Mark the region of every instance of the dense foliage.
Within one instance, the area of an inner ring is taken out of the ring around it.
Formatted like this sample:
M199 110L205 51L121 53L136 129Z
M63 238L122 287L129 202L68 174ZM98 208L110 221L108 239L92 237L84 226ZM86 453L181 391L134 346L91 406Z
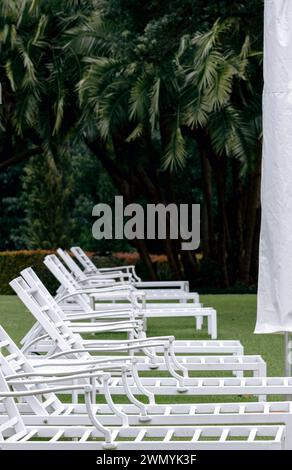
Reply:
M261 152L262 28L263 0L246 1L208 0L153 1L129 0L50 0L24 0L20 9L17 0L2 0L0 10L0 79L2 87L2 102L0 114L1 227L1 248L54 248L58 245L67 246L72 242L93 250L136 249L152 279L157 275L150 256L151 251L166 253L172 278L187 277L196 282L203 270L217 277L213 282L224 287L237 284L254 284L257 276L257 256L260 210L259 195ZM202 207L200 261L194 252L181 252L179 241L168 240L148 243L144 240L133 240L131 248L127 243L95 242L91 235L91 209L98 201L112 202L115 194L123 195L126 203L200 203Z

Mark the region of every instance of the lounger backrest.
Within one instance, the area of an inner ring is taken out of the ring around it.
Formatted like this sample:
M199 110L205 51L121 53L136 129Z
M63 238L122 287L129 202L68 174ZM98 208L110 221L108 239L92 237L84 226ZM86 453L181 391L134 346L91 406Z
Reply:
M0 402L2 402L4 407L4 411L7 418L0 426L0 442L5 440L5 437L16 436L14 437L20 438L27 434L27 429L17 408L14 398L5 398L1 397L1 392L8 392L10 391L0 367Z
M65 321L60 314L58 305L57 305L52 297L44 294L37 285L32 282L29 284L21 277L19 277L10 282L11 287L41 325L45 331L53 341L53 345L48 354L59 351L70 351L73 349L84 349L82 339L79 334L74 334L69 327L69 322ZM83 353L70 354L70 358L90 357L90 355L84 351Z
M47 255L44 260L44 263L60 283L64 287L68 290L69 293L73 293L79 289L79 285L72 275L61 262L56 255Z
M79 280L86 280L87 278L83 271L82 271L78 265L68 253L60 248L56 251L71 272L72 275Z
M99 273L99 270L91 260L87 254L79 247L71 247L71 251L77 259L81 265L85 268L85 273Z
M44 263L60 283L66 290L70 294L76 294L76 291L80 290L79 284L76 280L72 275L55 255L49 255L44 258ZM88 295L84 294L74 295L73 300L78 303L81 308L86 311L92 310L90 307L90 301ZM64 296L64 292L59 293L56 297L57 300L62 298Z
M31 267L27 267L29 268L26 268L20 272L21 275L26 281L29 285L32 281L48 298L53 298L52 296L44 284Z
M34 281L38 288L43 291L43 292L48 298L52 297L50 293L31 267L28 267L20 273L22 277L26 280L29 285L31 281ZM35 332L35 336L38 335L40 336L42 333L40 324L37 321L33 328L33 330L31 329L24 337L21 341L21 344L24 345L31 339L31 332L33 331ZM63 313L61 309L60 310L61 315Z
M21 275L26 281L31 288L34 288L42 292L46 299L46 301L49 305L53 306L55 311L57 311L59 315L62 319L66 320L66 317L62 308L56 301L54 298L46 288L42 281L40 279L31 267L21 270ZM76 300L79 305L84 311L88 312L94 310L86 303L88 302L84 303L82 296L76 295L78 296L74 296L74 300Z
M28 373L35 373L34 369L22 352L4 329L4 328L0 326L0 359L1 369L4 376L10 376L15 374ZM37 414L48 414L52 412L62 411L65 408L58 398L54 393L49 393L44 395L30 396L25 399L30 406L33 412ZM29 385L22 384L20 385L15 385L14 389L18 391L21 390L29 390ZM46 383L37 386L39 388L47 388Z

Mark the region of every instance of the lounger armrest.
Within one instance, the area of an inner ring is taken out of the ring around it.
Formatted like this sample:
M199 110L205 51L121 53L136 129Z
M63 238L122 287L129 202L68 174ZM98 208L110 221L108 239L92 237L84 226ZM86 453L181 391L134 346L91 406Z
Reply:
M135 292L135 288L131 285L126 284L122 283L117 283L113 284L99 287L95 286L85 287L82 286L81 289L77 289L77 291L84 290L88 290L92 292L92 293L96 292L100 292L101 294L118 292L120 291L131 292Z
M136 273L135 269L135 265L126 265L124 266L120 266L108 268L101 268L97 270L100 272L114 272L118 270L125 271L131 275L133 279L131 280L134 282L140 282L141 280L141 279Z
M74 313L66 314L66 318L72 321L91 319L108 318L116 318L128 316L130 318L134 316L134 312L129 309L130 310L126 310L104 311L100 311L97 313L92 312L88 313L77 313L79 314ZM136 312L137 316L143 317L144 315L143 311L142 309L140 314L140 311Z
M98 298L98 294L100 297L112 299L113 297L113 292L109 291L103 291L97 290L95 287L94 289L90 288L85 288L83 289L79 289L77 290L73 293L68 293L64 294L58 298L58 297L54 299L59 303L59 304L68 299L76 297L82 295L86 294ZM123 297L127 300L131 301L130 294L131 291L126 291L119 293L119 299L121 296Z
M183 292L187 292L189 291L185 288L188 286L188 281L140 281L135 283L135 286L140 287L151 288L155 287L166 288L176 288L179 292L180 290ZM182 287L183 284L185 287L183 290Z
M148 341L147 343L139 343L127 345L127 344L121 342L121 346L112 345L108 345L105 347L98 346L87 348L85 347L81 349L76 349L67 351L63 351L55 354L51 356L51 359L55 359L63 355L70 355L75 353L90 352L104 352L108 353L109 351L114 352L125 351L125 350L129 351L140 350L146 348L165 347L167 350L169 347L169 343L163 342L152 342ZM125 360L129 358L125 357Z
M109 281L116 282L116 279L128 279L129 277L130 276L126 273L122 273L116 272L117 273L101 274L96 274L88 276L88 278L86 279L79 279L78 282L82 282L101 281Z
M152 344L155 340L155 345L157 346L159 342L164 344L167 343L171 344L175 340L175 336L165 336L161 337L159 336L157 337L144 338L126 339L122 339L118 342L124 345L125 344L131 344L152 342ZM110 341L104 340L99 340L96 346L92 342L93 348L100 346L98 345L103 345L107 347L112 347L112 343ZM92 351L92 349L90 345L87 349ZM117 339L115 343L116 345L118 340Z
M135 269L135 266L133 265L125 265L123 266L117 266L105 268L98 268L98 271L101 272L109 272L122 271L126 270L127 271Z
M80 334L93 333L99 334L104 333L115 332L119 332L123 331L124 332L133 333L133 330L142 331L142 324L135 321L127 320L129 321L125 321L115 322L111 321L107 323L101 324L94 324L86 325L82 329L83 325L77 325L71 324L69 327L73 333L76 332ZM75 327L75 332L74 330Z
M11 385L23 384L32 383L40 383L40 381L44 382L46 379L46 383L50 383L57 382L61 380L72 380L72 378L80 378L80 375L86 374L89 376L95 373L97 378L98 376L103 377L103 370L100 366L98 367L87 367L80 368L80 366L77 366L76 370L72 371L64 370L46 372L44 371L25 372L8 375L5 378L7 383ZM22 379L28 378L32 382L27 382Z
M108 378L109 376L108 372L104 373L105 369L109 372L111 369L127 371L131 370L131 364L104 364L96 365L96 363L93 367L80 369L72 372L64 371L58 372L54 372L54 377L52 377L52 373L41 372L29 373L16 374L13 376L7 376L6 379L7 383L11 386L28 384L33 385L37 385L45 382L47 384L52 384L63 381L75 380L91 378L102 379ZM33 377L26 380L24 381L25 377ZM51 390L50 387L47 392Z
M122 358L118 357L105 357L99 358L94 359L94 355L91 359L87 360L78 360L78 363L72 363L72 359L68 359L61 362L55 363L54 361L53 367L74 367L79 368L83 366L89 367L96 364L102 365L106 365L117 362L120 363ZM43 362L39 362L36 364L34 364L34 369L39 368L51 366L50 361L71 353L73 354L75 352L72 350L68 351L63 351L55 354L46 358ZM123 366L127 365L127 366L137 362L135 356L125 356L122 361L123 362ZM36 374L43 375L42 370Z
M42 389L41 388L37 388L33 390L25 391L16 391L8 392L0 391L0 399L7 398L15 398L19 397L32 396L42 394L47 394L52 392L56 393L60 393L66 391L68 391L79 390L83 388L85 392L92 392L92 386L88 384L81 384L79 385L72 385L46 388Z

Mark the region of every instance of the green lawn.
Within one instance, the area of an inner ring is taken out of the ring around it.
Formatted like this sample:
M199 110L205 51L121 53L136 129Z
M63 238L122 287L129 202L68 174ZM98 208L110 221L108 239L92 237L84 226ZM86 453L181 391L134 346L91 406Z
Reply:
M206 306L214 307L218 313L218 339L237 339L241 341L244 346L246 354L261 354L268 364L268 374L276 376L283 375L284 370L283 365L283 338L279 335L253 335L256 315L256 295L206 295L201 297L202 303ZM5 328L15 341L19 342L20 340L28 330L34 321L32 316L15 296L0 296L0 324ZM150 319L148 322L148 335L165 335L174 334L177 339L207 339L206 328L201 332L196 332L194 328L194 320L190 318L174 318L170 319Z

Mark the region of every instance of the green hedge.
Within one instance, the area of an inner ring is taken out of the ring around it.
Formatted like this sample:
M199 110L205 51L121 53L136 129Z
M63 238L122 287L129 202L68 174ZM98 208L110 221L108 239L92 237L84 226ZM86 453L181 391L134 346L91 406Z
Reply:
M49 254L53 253L52 251L38 250L28 251L24 250L22 251L10 251L0 252L0 294L11 294L15 292L9 287L9 282L20 274L20 271L28 267L32 267L51 292L55 292L58 285L49 271L43 263L44 257Z

